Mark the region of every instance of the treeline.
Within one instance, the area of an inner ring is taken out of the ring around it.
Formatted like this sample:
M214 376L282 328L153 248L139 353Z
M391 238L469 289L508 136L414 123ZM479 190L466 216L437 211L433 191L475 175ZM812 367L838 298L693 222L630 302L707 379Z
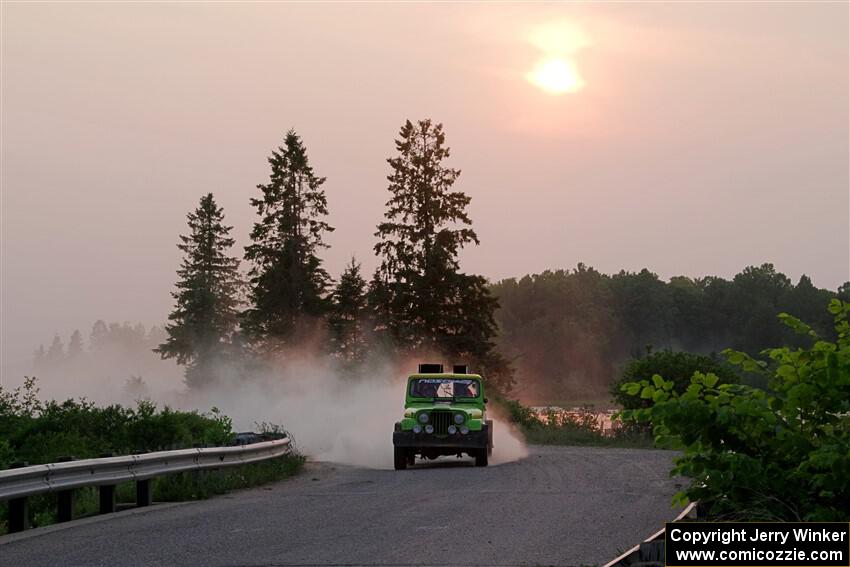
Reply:
M354 258L335 283L324 267L325 236L335 229L327 222L328 203L323 187L326 179L314 171L301 138L292 130L269 158L270 176L250 201L258 215L241 259L234 253L230 227L212 193L201 196L198 208L188 214L188 230L177 245L184 255L174 293L175 305L165 329L167 336L155 349L163 358L172 358L185 367L185 382L191 388L200 388L215 382L240 380L262 367L278 366L307 348L322 350L339 361L342 373L359 375L373 357L428 356L468 362L506 391L513 378L508 364L495 349L497 303L483 277L462 272L457 258L462 247L479 242L466 211L470 198L453 187L461 171L445 165L450 153L441 124L405 121L396 140L396 153L389 159L388 198L384 219L377 224L375 250L380 265L367 281ZM243 259L248 267L243 273L240 264Z
M82 390L100 401L119 399L126 402L152 397L151 387L155 384L159 391L176 389L167 385L174 382L175 368L162 362L159 356L152 351L168 337L165 331L161 326L153 326L148 329L142 324L119 323L96 320L87 338L78 330L74 330L65 342L57 333L47 348L42 344L34 351L32 368L33 373L54 396L76 396ZM85 387L96 383L98 387Z
M747 267L730 280L718 277L690 278L681 276L665 281L646 269L636 273L623 271L609 276L580 263L574 270L560 270L500 281L491 288L501 305L496 317L501 331L498 343L501 352L510 360L516 361L517 381L523 385L522 397L527 400L600 400L609 398L609 388L627 360L645 355L648 351L668 349L710 354L729 347L754 354L765 348L781 345L799 345L803 339L781 324L777 317L780 312L787 312L811 324L825 338L834 334L832 317L824 308L834 297L850 301L850 283L843 284L837 292L816 288L805 274L796 284L770 264Z
M74 330L68 338L67 347L59 334L55 334L51 343L46 349L43 343L33 353L33 368L37 373L65 368L89 357L122 357L148 351L161 343L167 336L163 328L154 325L148 330L140 323L133 325L127 322L121 323L114 322L108 324L102 320L98 320L93 324L87 345L80 330Z

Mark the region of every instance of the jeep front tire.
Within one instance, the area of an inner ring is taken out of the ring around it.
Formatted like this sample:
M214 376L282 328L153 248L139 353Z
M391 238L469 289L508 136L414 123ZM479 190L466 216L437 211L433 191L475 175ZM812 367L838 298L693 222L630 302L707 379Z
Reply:
M407 452L406 448L400 447L394 447L394 466L395 470L402 470L406 469L408 458Z
M475 467L484 467L488 466L488 448L484 448L476 451L475 458Z

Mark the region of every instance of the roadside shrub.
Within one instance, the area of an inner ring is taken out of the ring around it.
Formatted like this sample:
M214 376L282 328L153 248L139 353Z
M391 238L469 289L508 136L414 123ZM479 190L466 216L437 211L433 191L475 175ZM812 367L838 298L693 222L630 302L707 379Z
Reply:
M740 377L732 365L715 356L707 356L678 351L664 350L634 359L627 363L619 380L612 385L611 392L615 401L625 409L634 409L652 406L652 401L630 393L621 387L625 384L650 379L655 375L659 375L672 382L674 391L680 394L686 390L694 373L698 371L715 374L721 383L740 383Z
M652 424L658 443L683 451L671 473L691 477L691 485L677 495L676 502L699 501L712 517L750 520L803 521L848 521L850 517L850 310L850 304L834 298L829 305L838 339L835 343L822 339L806 324L787 314L780 314L779 320L810 342L809 348L777 348L764 350L759 361L740 351L723 351L728 361L746 372L762 373L768 381L768 391L739 384L723 383L715 373L695 372L684 392L677 392L674 382L659 375L622 385L626 394L653 402L650 407L623 411L623 418Z
M13 462L14 457L14 453L11 447L6 439L0 439L0 470L2 470L10 467Z
M115 405L99 407L84 399L42 402L38 398L38 389L34 378L26 378L24 385L11 391L0 389L0 469L7 468L14 462L27 462L31 464L54 462L60 457L93 458L108 454L125 454L191 447L197 445L214 446L227 444L233 437L231 420L216 408L207 413L176 411L166 407L159 409L150 401L140 401L134 409Z
M499 398L496 402L505 412L509 421L521 428L527 428L535 426L540 423L534 411L529 407L524 405L517 400Z

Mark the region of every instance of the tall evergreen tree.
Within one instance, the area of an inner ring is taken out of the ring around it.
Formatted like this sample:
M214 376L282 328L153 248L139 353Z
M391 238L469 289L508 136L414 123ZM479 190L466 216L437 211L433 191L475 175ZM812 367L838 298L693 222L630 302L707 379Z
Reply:
M109 330L104 320L98 320L93 324L89 343L91 351L95 352L104 350L107 345L109 333Z
M67 355L69 360L75 360L79 358L83 353L83 349L82 336L79 330L75 330L72 334L69 342Z
M255 224L251 233L252 244L246 247L245 258L253 264L250 271L250 307L245 314L245 328L256 344L265 352L272 352L292 340L302 318L320 318L327 310L326 292L330 279L317 254L320 248L327 248L323 240L325 233L335 230L324 220L328 212L326 196L322 187L326 178L316 176L309 162L305 147L297 134L291 129L286 135L283 146L274 151L268 160L271 167L270 182L259 186L261 197L250 200L261 219Z
M355 365L362 363L365 357L368 345L366 336L367 328L364 319L366 315L366 282L361 275L360 270L361 265L352 258L331 295L332 304L328 319L330 334L331 352L346 362Z
M55 366L64 362L65 356L65 350L61 339L57 333L47 351L45 358L45 362L50 365Z
M382 322L402 348L439 351L458 360L467 360L500 381L499 386L506 390L511 386L512 375L506 362L495 352L493 340L497 333L494 314L499 304L490 293L484 277L461 273L457 255L465 245L479 243L466 210L471 197L452 189L461 172L443 163L450 156L442 126L428 119L414 123L406 121L396 142L397 156L387 159L392 170L388 178L391 196L387 204L386 220L378 225L375 253L382 259L372 286L373 304L380 304L384 315Z
M238 272L239 260L226 254L235 242L229 235L232 227L225 225L223 212L211 193L202 197L198 208L187 215L189 234L181 237L178 248L185 254L178 272L177 290L173 294L176 304L165 330L169 337L154 350L164 358L175 358L179 364L187 366L186 376L187 386L198 387L212 381L214 368L224 356L231 354L230 342L237 328L241 281Z

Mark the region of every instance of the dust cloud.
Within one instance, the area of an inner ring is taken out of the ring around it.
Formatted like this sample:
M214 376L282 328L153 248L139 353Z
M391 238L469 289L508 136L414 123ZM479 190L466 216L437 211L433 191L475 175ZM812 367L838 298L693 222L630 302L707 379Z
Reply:
M490 459L490 465L499 465L519 460L528 456L528 450L523 436L514 425L496 412L493 420L494 430L493 453Z
M155 361L161 365L158 372L153 361L148 359L143 381L134 388L131 380L125 381L116 376L120 364L109 364L109 371L95 364L76 367L39 377L42 398L84 397L99 404L119 403L132 405L137 399L150 399L158 404L185 410L209 411L213 406L232 419L235 431L255 431L263 422L280 425L290 433L298 448L311 459L372 468L392 468L392 426L402 416L406 376L416 368L416 360L373 360L368 366L370 371L359 377L351 377L342 372L336 359L304 349L285 355L265 369L246 372L245 368L217 368L218 382L202 389L185 389L179 369L170 361ZM522 436L505 420L497 416L494 420L494 449L490 464L502 464L523 458L528 454Z
M371 364L372 371L366 377L350 378L343 376L331 358L318 356L303 356L297 359L290 356L280 370L244 381L235 389L228 386L215 387L192 395L192 406L199 408L215 406L234 419L234 426L240 430L253 430L259 422L281 423L296 441L298 447L312 459L371 468L392 469L392 426L402 415L406 377L416 365L412 362L398 363L388 361ZM527 456L527 450L520 434L505 421L495 420L493 464L507 463Z

